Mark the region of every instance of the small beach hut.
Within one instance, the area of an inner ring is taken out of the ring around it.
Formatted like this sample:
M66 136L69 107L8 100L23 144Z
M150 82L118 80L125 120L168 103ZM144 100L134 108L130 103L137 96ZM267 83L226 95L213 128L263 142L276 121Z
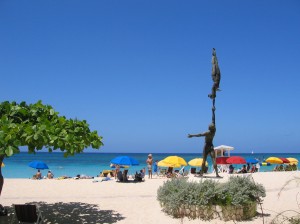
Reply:
M225 145L221 145L219 146L218 146L214 148L216 156L218 157L219 156L223 157L224 155L225 157L225 152L228 152L228 157L230 157L230 151L234 150L234 147Z

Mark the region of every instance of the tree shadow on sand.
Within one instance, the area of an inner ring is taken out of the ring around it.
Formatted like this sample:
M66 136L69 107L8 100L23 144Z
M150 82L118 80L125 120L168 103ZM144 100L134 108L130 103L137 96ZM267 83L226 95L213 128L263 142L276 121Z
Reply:
M76 202L63 203L63 202L54 203L54 204L42 202L29 202L28 204L35 204L39 205L40 210L45 221L45 223L58 224L66 223L79 224L85 224L112 223L116 223L116 222L124 219L124 217L120 214L115 211L111 210L100 210L99 205ZM12 208L8 209L13 212Z

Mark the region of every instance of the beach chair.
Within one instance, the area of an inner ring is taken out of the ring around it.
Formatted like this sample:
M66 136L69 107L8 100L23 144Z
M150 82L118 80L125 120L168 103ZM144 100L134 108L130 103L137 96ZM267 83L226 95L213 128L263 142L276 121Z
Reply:
M167 169L160 169L159 171L159 175L157 176L165 177L166 175Z
M34 204L16 204L14 205L13 206L15 211L15 215L11 223L15 223L16 220L17 222L18 223L34 223L39 224L44 222L44 220L38 206Z
M184 177L184 170L185 166L184 166L177 172L175 172L176 177L180 177L178 178L183 177Z

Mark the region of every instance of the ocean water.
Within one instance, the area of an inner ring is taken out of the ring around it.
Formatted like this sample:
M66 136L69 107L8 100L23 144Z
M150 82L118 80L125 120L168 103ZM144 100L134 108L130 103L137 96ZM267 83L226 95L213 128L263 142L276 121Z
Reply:
M4 178L31 178L37 171L27 165L34 160L39 160L43 161L48 165L50 170L54 173L55 177L63 176L64 175L72 177L76 176L78 174L82 174L90 176L97 176L103 170L111 169L110 166L110 161L117 156L126 155L133 157L139 161L140 165L129 167L129 174L133 174L146 166L146 161L148 153L83 153L64 158L62 153L54 152L56 153L40 152L34 154L30 154L26 152L22 152L11 157L4 159L5 167L2 167L2 171ZM280 157L292 157L297 158L300 162L300 153L279 153L245 154L231 153L231 156L241 156L245 158L256 158L262 161L271 156ZM184 158L187 162L192 159L198 157L202 157L202 153L183 153L179 154L163 153L152 153L154 161L161 160L170 155L176 155ZM271 171L275 165L269 166L261 166L261 171ZM208 157L209 169L210 173L212 170L212 163L210 157ZM42 174L46 176L47 170L42 170ZM234 165L236 169L241 167L243 165ZM188 170L191 167L187 166Z

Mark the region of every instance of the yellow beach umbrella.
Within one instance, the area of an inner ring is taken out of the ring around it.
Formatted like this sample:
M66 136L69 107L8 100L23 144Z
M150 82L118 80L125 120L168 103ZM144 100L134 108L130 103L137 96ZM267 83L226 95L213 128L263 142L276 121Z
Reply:
M198 167L201 167L203 162L203 158L196 158L191 160L187 163L191 166ZM208 162L206 160L205 166L208 166Z
M178 168L182 166L179 164L173 164L167 163L163 160L162 160L158 162L158 166L161 167L169 167Z
M267 162L273 164L283 164L283 162L280 158L276 157L269 157L269 158L265 160Z
M5 167L5 165L2 161L1 167Z
M171 164L175 164L173 165L177 164L185 166L187 165L186 161L181 157L177 156L169 156L164 159L162 160L165 162Z
M299 161L297 160L299 159L293 158L286 158L291 162L288 164L294 165L292 164L296 164L297 165Z

